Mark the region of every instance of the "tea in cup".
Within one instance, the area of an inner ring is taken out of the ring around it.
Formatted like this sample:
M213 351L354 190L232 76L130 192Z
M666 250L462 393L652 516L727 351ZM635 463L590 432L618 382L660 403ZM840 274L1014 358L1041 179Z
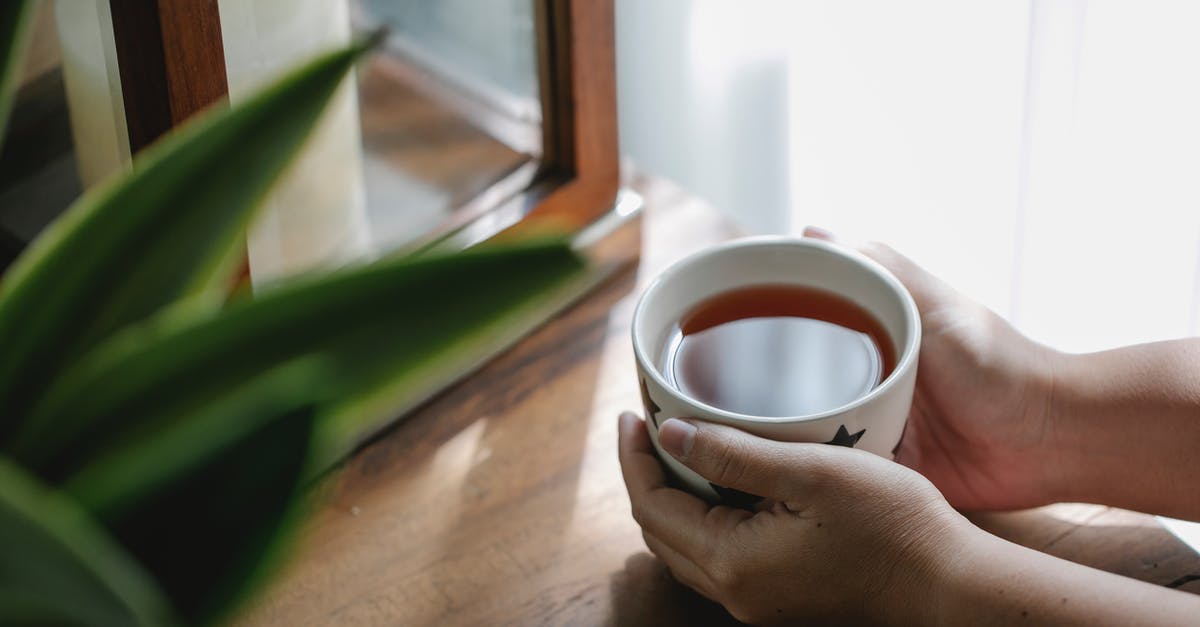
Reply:
M890 272L861 254L823 241L776 237L761 237L738 240L697 253L668 268L642 294L633 317L632 336L650 437L670 473L688 490L710 501L745 506L756 498L708 482L663 451L658 443L658 425L672 417L727 424L760 436L782 441L817 442L854 447L891 458L902 435L912 400L921 334L919 312L910 294Z

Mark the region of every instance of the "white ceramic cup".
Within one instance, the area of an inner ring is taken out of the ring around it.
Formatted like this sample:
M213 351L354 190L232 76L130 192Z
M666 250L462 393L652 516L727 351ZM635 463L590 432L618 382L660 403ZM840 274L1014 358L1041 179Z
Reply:
M632 320L632 338L649 433L654 446L670 472L685 488L709 501L745 506L757 501L757 497L712 484L678 462L660 447L657 427L670 418L687 418L729 425L760 436L781 441L832 443L851 446L891 459L904 430L913 395L921 333L919 312L912 298L897 278L876 262L856 252L819 240L776 237L756 237L737 240L693 254L665 270L641 295ZM664 351L674 326L696 305L714 295L735 289L766 284L787 284L816 288L837 294L864 308L880 322L895 346L896 365L886 379L862 396L842 406L811 415L772 417L745 415L713 407L687 395L667 383L661 370Z

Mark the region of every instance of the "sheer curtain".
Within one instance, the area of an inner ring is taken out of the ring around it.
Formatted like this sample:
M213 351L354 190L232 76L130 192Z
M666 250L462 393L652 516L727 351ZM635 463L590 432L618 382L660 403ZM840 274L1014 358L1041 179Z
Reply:
M618 74L622 149L640 168L676 179L754 232L797 232L806 224L818 224L850 238L885 240L997 311L1034 338L1067 351L1093 351L1130 343L1200 334L1200 4L1190 0L977 0L801 0L617 0Z

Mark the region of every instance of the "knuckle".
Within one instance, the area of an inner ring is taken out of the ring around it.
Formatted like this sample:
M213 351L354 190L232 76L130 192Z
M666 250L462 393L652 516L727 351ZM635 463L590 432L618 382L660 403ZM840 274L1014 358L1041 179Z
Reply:
M713 560L709 575L723 599L736 599L744 586L745 578L743 571L737 560L729 558L723 555L719 555Z
M760 613L754 602L754 575L748 568L750 560L746 560L747 554L735 544L721 543L717 550L706 560L705 574L711 584L714 600L720 603L734 618L743 623L756 624L767 618Z
M654 541L651 536L647 531L643 529L641 533L644 543L649 550L657 556L657 551L655 550Z
M889 261L894 261L898 254L891 246L879 241L872 240L861 245L860 251L882 263Z
M641 507L637 504L632 505L632 517L637 524L644 530L648 524L647 515L643 507Z
M824 445L809 445L804 447L804 453L806 457L804 470L807 484L809 491L820 493L827 491L832 484L841 479L843 475L835 471L834 461L830 459L830 451L823 449Z
M707 465L712 475L711 479L722 485L739 485L746 474L746 467L742 460L741 452L737 446L726 442L714 442L707 457Z

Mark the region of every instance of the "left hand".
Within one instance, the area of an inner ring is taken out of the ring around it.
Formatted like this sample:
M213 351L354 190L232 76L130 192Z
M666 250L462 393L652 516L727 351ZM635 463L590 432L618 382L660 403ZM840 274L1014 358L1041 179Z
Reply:
M920 310L922 335L916 384L906 428L896 453L896 461L918 471L936 485L954 507L966 510L1007 510L1037 506L1061 500L1062 479L1071 473L1070 444L1059 435L1066 432L1058 407L1064 394L1056 373L1064 369L1064 355L1028 339L997 314L970 299L887 245L872 242L856 248L891 271L908 289ZM804 236L838 243L830 233L809 227Z
M921 622L920 611L928 605L935 580L969 539L973 529L923 476L905 467L863 451L821 444L783 443L760 438L726 426L670 419L660 426L660 444L683 463L713 483L768 497L757 512L711 505L691 494L666 486L663 468L656 456L643 421L628 412L620 418L620 460L635 519L641 526L647 547L663 561L678 580L725 607L738 620L755 624L791 622L804 619L853 624Z

